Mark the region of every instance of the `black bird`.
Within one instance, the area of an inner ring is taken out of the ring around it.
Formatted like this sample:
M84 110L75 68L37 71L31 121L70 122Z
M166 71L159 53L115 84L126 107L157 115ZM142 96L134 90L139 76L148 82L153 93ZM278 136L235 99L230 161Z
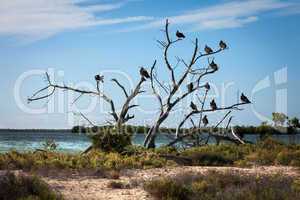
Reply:
M202 120L202 121L205 127L209 122L207 118L207 115L205 115Z
M178 38L178 39L182 39L185 38L185 35L177 30L176 35Z
M208 82L204 85L204 86L206 90L210 90L210 86Z
M95 80L98 82L102 82L103 84L104 80L104 76L102 74L102 76L98 74L99 75L95 75Z
M223 41L221 40L219 43L219 47L223 50L227 48L227 44Z
M210 54L214 52L213 51L209 46L205 45L204 52L205 50L206 54Z
M210 102L210 106L212 110L216 110L217 108L217 106L214 99Z
M218 65L213 61L209 64L210 66L214 71L218 70Z
M140 69L140 74L141 76L146 78L150 78L150 76L146 69L145 70L142 66Z
M192 82L187 85L188 91L188 92L192 92L193 88L193 83Z
M251 103L251 101L242 93L240 98L243 104L244 103Z
M190 106L194 111L197 111L198 110L196 105L192 102L191 101Z

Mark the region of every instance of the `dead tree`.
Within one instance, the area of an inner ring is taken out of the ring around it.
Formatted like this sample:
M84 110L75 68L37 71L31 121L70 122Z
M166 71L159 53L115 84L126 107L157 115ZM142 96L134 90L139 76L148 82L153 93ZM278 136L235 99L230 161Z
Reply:
M88 90L70 87L71 86L54 84L49 77L48 73L46 73L47 86L39 90L32 95L28 100L29 103L35 101L46 99L53 95L57 89L58 90L71 91L79 94L79 96L75 99L74 103L79 100L82 96L87 95L91 95L102 99L110 105L110 110L111 110L110 114L113 119L111 123L115 125L120 134L121 133L122 127L129 120L134 118L134 115L129 114L130 109L139 106L136 104L132 104L133 99L138 95L143 92L145 92L141 90L142 83L146 81L145 77L142 74L139 81L133 90L129 94L123 85L116 79L111 79L111 81L115 83L118 87L120 87L126 99L119 113L116 112L114 101L110 97L100 90L100 84L104 83L103 78L100 82L100 76L98 75L95 76L96 86L96 90ZM86 120L93 126L95 125L85 116L82 114L80 115ZM46 90L48 94L43 94Z
M186 116L177 128L175 143L180 139L179 132L184 123L195 114L200 114L199 126L201 126L202 114L208 112L213 112L221 110L227 110L238 109L238 106L246 103L244 103L231 105L231 106L214 109L204 109L204 103L209 89L207 84L202 84L201 82L203 78L210 74L215 73L218 69L218 65L214 61L214 57L210 60L208 57L219 53L227 49L227 45L222 41L220 41L218 50L214 50L206 45L203 54L199 49L197 37L193 43L195 45L189 62L177 57L177 61L176 65L172 65L169 59L169 50L177 43L182 41L184 37L179 37L175 40L172 40L169 30L169 23L167 19L164 30L165 36L165 41L157 40L158 44L163 48L163 56L165 65L169 73L171 85L168 88L164 86L155 73L156 69L156 60L151 68L150 75L151 86L153 93L158 101L160 106L160 112L155 122L148 132L144 141L144 146L148 148L155 148L155 139L161 125L169 116L170 112L184 99L190 95L197 92L201 89L205 89L206 91L204 97L203 103L200 110L194 110ZM188 85L189 90L180 95L180 90L190 75L195 78L189 87ZM197 65L200 59L206 57L208 58L208 66L201 68ZM186 68L179 76L175 74L175 68L180 64ZM159 93L158 88L162 89L167 95L163 96Z

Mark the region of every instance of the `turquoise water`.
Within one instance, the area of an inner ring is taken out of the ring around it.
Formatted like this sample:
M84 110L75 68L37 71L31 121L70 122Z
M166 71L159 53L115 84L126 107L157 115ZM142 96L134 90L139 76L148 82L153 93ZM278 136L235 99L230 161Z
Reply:
M82 134L75 134L67 131L55 132L39 131L41 132L33 131L35 132L29 131L16 132L10 131L0 131L0 153L6 152L10 150L25 151L32 151L38 148L43 148L43 144L46 140L53 139L58 145L57 150L65 152L79 152L83 151L91 145L91 141L86 135ZM144 135L140 134L133 135L133 143L140 145L144 142ZM165 144L170 141L166 136L162 135L157 137L157 145L159 146Z
M69 132L63 131L59 132L35 131L34 132L30 131L15 132L11 131L0 131L0 154L8 151L14 149L18 151L32 151L38 148L43 148L43 143L48 139L53 139L58 145L57 150L65 152L80 152L84 150L90 146L91 142L87 136L83 134L76 134ZM293 143L300 144L300 134L295 135L282 135L272 136L278 140L287 143ZM164 135L158 135L156 142L157 146L160 146L169 142L171 140ZM138 134L133 136L133 143L139 145L143 143L144 139L144 135ZM245 139L249 141L255 142L260 138L256 135L245 135ZM210 142L211 143L215 142L212 139Z

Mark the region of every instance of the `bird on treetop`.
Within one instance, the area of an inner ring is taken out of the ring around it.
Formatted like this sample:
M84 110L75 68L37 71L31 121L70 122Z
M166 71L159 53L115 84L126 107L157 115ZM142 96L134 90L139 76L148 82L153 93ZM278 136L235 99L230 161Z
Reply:
M207 115L205 115L202 120L202 121L205 127L209 122L207 118Z
M209 46L205 45L204 52L205 50L206 54L210 54L214 52L213 51Z
M242 93L240 98L243 104L244 103L251 103L251 101Z
M95 74L95 80L98 82L102 82L103 84L104 80L104 76L102 75L97 74L96 76Z
M219 43L219 47L223 50L227 48L227 44L223 41L221 40Z
M181 31L180 33L177 29L176 36L179 38L177 39L181 39L185 38L185 36Z
M210 106L212 110L216 110L217 108L217 106L214 99L210 102Z
M204 85L204 86L206 90L210 90L210 86L208 82Z
M192 102L191 101L190 106L192 109L192 110L197 111L198 110L196 105Z
M140 69L140 74L141 76L146 78L150 78L150 76L146 69L145 70L142 66Z
M188 91L188 92L192 92L193 88L193 83L192 82L187 85Z
M218 66L213 60L209 65L214 71L218 70Z

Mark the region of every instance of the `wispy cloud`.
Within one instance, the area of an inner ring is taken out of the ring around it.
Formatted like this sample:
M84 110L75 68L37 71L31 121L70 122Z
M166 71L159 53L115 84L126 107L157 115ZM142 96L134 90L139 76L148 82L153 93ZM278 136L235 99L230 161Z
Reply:
M46 38L67 30L83 28L93 26L108 25L144 21L153 19L152 17L140 16L133 16L121 18L100 18L98 13L112 11L121 8L125 3L101 4L82 6L88 0L1 0L0 5L0 35L13 36L20 38L32 40L37 40Z
M125 31L131 31L140 30L159 27L165 23L165 18L168 18L172 24L177 24L184 25L189 24L193 31L201 30L214 29L223 29L230 28L241 27L245 25L259 20L259 16L265 13L275 11L284 10L292 7L296 4L286 1L270 0L245 0L241 1L234 1L207 7L186 12L180 15L175 16L171 16L161 17L160 19L152 21L143 25L138 26L124 30Z

